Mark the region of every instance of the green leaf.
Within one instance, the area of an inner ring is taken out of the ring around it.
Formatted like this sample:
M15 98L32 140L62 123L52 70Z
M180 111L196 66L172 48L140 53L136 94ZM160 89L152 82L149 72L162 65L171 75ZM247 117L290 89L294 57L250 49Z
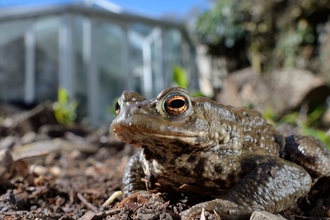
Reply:
M198 91L193 92L192 95L192 96L197 97L205 97L205 96L202 92L198 90Z
M307 125L310 125L315 123L319 121L320 117L321 118L325 111L325 108L322 106L317 106L313 111L308 114L308 121Z
M69 96L67 90L61 87L58 89L58 102L62 104L66 104L67 103L69 98L67 97Z
M280 123L286 123L293 124L297 123L299 117L299 113L298 112L295 112L288 114L283 117L282 118L280 121Z
M275 120L276 117L274 112L273 108L268 107L264 110L263 115L263 117L267 119L268 120Z
M189 79L188 81L188 76L186 72L182 67L178 66L173 66L173 79L176 84L180 87L187 89L188 87Z

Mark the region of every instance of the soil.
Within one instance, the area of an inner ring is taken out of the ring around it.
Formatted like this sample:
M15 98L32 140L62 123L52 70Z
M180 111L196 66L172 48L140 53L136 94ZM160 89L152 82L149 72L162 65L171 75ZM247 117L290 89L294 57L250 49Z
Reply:
M184 195L171 195L164 192L154 192L137 194L124 199L122 195L117 197L109 204L104 204L112 194L121 190L123 173L127 162L131 155L139 150L121 142L105 129L93 129L81 126L75 127L65 127L58 125L41 124L27 132L26 129L19 129L21 122L10 126L0 125L0 146L2 154L0 169L0 219L12 220L17 219L78 219L85 220L108 219L180 219L180 212L192 206L192 200ZM302 198L292 210L280 213L284 217L290 219L317 219L330 217L330 188L329 179L321 179L314 187L309 196ZM215 214L205 212L205 219L221 219ZM46 152L42 152L36 143L45 143L49 143L43 145ZM82 148L81 142L90 143L90 149ZM31 154L26 156L27 151Z

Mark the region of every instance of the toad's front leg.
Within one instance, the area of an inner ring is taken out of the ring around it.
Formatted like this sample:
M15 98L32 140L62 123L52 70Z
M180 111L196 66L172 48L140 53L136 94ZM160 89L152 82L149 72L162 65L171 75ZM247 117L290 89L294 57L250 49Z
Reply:
M125 169L123 179L123 191L126 196L131 194L135 192L147 190L146 183L145 178L146 180L146 176L143 169L143 165L141 157L143 157L143 156L142 152L137 153L131 157Z
M293 206L299 198L307 194L310 190L312 181L310 175L300 166L282 159L270 157L270 159L256 167L253 171L248 174L224 196L218 199L198 204L182 213L182 219L186 220L191 219L198 214L204 209L210 212L216 211L223 219L245 219L249 217L254 210L263 210L274 213L287 209Z

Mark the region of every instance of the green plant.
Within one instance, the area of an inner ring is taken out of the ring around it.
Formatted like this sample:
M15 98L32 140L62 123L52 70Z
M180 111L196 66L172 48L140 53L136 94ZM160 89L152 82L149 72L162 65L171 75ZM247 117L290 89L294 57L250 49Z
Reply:
M69 95L67 90L63 88L59 88L58 91L58 99L57 101L53 103L53 109L56 120L61 124L65 125L69 125L73 124L76 118L76 109L78 105L78 101L74 100L73 101L69 101Z
M234 70L242 68L242 64L247 63L252 66L255 71L260 72L266 72L285 67L296 67L300 68L303 63L307 68L312 59L319 55L319 50L320 38L323 26L328 20L328 16L321 17L324 11L328 11L330 0L318 1L254 1L232 0L213 0L210 9L199 15L193 24L193 30L200 41L208 46L208 51L212 56L224 57L229 60L234 60L237 64L230 65L230 70ZM316 20L315 15L319 16Z
M204 43L214 45L222 44L229 48L233 47L233 46L237 40L244 37L245 31L243 24L246 19L245 16L245 12L244 8L245 4L238 4L239 0L220 0L222 1L217 1L213 8L199 16L195 24L194 28L197 35Z
M183 88L187 89L188 87L189 81L187 72L181 67L176 65L177 66L173 66L173 80L176 85Z
M311 44L315 41L315 37L313 33L313 29L306 19L300 19L296 26L290 27L285 27L287 26L282 27L282 31L279 33L279 37L273 52L276 59L280 59L283 58L283 67L295 67L297 58L301 53L301 52L306 45Z
M189 85L189 78L187 73L182 67L175 65L177 66L173 66L173 81L175 85L183 88L188 89ZM201 91L198 90L191 93L191 95L196 97L199 96L204 96Z
M277 124L278 125L283 123L287 123L292 125L298 127L299 131L302 135L310 135L315 137L321 140L327 147L330 151L330 135L326 134L328 133L319 129L315 128L317 125L325 110L322 106L318 106L307 114L304 118L298 113L300 112L294 112L284 115Z

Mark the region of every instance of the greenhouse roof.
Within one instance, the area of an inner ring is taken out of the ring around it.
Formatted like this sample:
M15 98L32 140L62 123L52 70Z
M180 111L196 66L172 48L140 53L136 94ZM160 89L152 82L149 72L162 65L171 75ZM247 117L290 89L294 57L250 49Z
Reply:
M91 16L100 17L113 18L117 19L121 21L127 20L148 23L155 25L156 24L164 26L175 26L179 28L183 28L184 26L182 23L156 18L148 15L139 13L124 9L123 7L117 5L106 0L85 0L81 1L69 0L61 0L54 3L44 4L15 5L10 7L0 7L0 21L14 19L24 18L49 14L70 12L75 13L82 13Z

